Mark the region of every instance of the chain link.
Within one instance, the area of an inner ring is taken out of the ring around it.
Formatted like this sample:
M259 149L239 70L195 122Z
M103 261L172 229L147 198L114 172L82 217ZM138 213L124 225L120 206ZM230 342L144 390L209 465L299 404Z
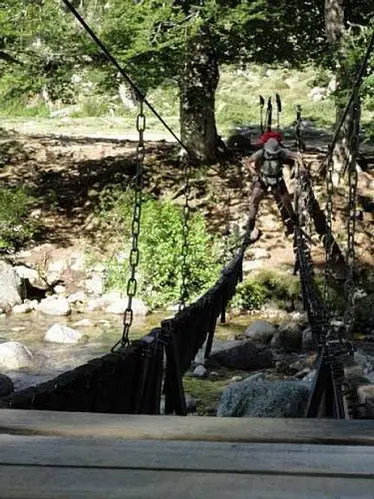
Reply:
M354 319L352 309L354 302L354 275L355 253L355 230L356 218L357 196L357 186L358 178L356 162L359 145L359 110L358 95L356 95L353 106L353 124L352 135L350 141L350 154L348 170L348 209L347 232L347 242L346 261L348 269L348 275L345 284L346 311L344 315L344 322L347 334L351 332Z
M326 212L326 221L327 229L325 237L326 239L325 265L324 280L324 287L323 291L325 304L329 304L331 301L331 296L329 284L332 268L332 223L333 201L334 184L333 183L334 163L332 154L330 154L328 160L326 176L326 204L325 208Z
M131 225L132 241L132 245L129 256L130 276L127 285L127 293L128 303L124 313L123 322L123 329L122 338L111 348L114 353L118 347L124 347L130 343L129 337L129 333L133 320L133 316L132 303L137 291L137 284L136 273L140 258L139 243L140 226L142 202L143 184L144 180L143 173L145 153L144 137L144 133L146 126L146 118L144 114L144 106L143 99L139 100L139 111L136 120L136 126L138 133L138 142L136 152L136 173L134 187L134 195L133 216Z
M186 306L187 301L189 297L188 280L189 275L188 260L189 249L190 213L190 207L189 205L191 189L190 181L191 173L191 163L189 158L187 155L183 157L185 186L185 203L183 207L182 243L182 251L181 274L182 281L181 282L181 289L179 311L183 310Z

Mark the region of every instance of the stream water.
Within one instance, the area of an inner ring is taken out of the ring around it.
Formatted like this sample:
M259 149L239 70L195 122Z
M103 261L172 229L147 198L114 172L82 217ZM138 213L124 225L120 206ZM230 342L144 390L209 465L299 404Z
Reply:
M17 390L48 380L65 371L75 368L91 359L108 353L113 345L122 337L122 316L105 314L101 312L82 314L74 313L68 317L56 317L44 316L36 311L28 314L12 314L0 317L0 343L11 341L18 341L30 349L35 358L35 367L16 371L1 371L12 379ZM79 344L59 344L44 342L43 339L48 329L56 323L71 327L79 331L84 336ZM162 320L169 316L171 312L161 311L145 317L135 318L130 334L132 338L137 338L146 334L154 327L158 326ZM90 320L96 325L88 327L75 327L75 323L84 318Z
M28 314L12 314L0 316L0 343L11 341L18 341L30 349L34 356L35 367L16 371L1 371L12 379L16 390L22 389L48 380L62 373L85 363L90 359L104 355L109 352L111 347L121 338L122 330L122 316L118 315L106 314L102 312L80 313L73 312L69 317L58 317L46 316L34 311ZM235 335L242 333L254 319L265 319L263 314L237 316L224 324L218 324L215 337L221 340L234 339ZM55 323L66 325L80 331L83 336L82 340L77 344L59 344L44 342L43 339L48 329ZM159 326L161 320L174 314L169 311L157 311L146 317L135 317L130 333L130 338L134 339L145 335L153 328ZM75 324L83 318L91 321L96 325L88 327L76 327ZM270 320L280 323L284 317L273 316Z

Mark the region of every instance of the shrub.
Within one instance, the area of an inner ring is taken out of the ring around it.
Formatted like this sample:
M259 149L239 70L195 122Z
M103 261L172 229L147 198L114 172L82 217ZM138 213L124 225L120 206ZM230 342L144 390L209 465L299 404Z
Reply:
M28 216L30 207L34 200L23 188L12 189L0 188L0 249L16 249L26 242L31 239L38 229L38 222Z
M178 302L181 287L182 245L183 241L182 232L183 220L181 208L168 201L159 201L152 199L146 199L142 206L141 227L139 241L140 256L138 281L139 285L138 291L140 295L152 308L159 307ZM217 256L217 246L207 231L204 218L201 214L195 213L190 217L189 247L187 259L188 285L188 291L190 299L194 299L216 281L221 266ZM108 278L107 283L108 288L126 290L128 274L128 254L131 242L132 192L128 191L117 196L116 193L104 195L101 200L101 216L110 223L111 230L116 229L123 242L121 250L114 257L107 261Z
M266 300L268 296L267 290L263 285L252 279L248 279L238 285L235 295L231 303L231 306L236 309L249 311L250 310L259 310Z

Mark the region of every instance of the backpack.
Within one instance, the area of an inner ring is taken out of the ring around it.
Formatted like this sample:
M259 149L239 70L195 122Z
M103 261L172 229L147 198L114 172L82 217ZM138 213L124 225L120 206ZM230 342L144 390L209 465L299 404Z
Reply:
M271 154L267 151L263 150L260 169L260 176L267 184L272 185L276 184L278 180L282 175L282 171L283 165L279 152Z

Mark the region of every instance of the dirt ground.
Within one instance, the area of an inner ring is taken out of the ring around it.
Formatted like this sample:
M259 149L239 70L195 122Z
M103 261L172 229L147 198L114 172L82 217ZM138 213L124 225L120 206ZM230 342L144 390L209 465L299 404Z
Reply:
M61 248L80 246L86 244L98 246L108 240L108 234L103 234L99 231L95 214L99 204L100 193L110 186L126 187L134 175L136 142L132 140L120 140L115 138L49 134L45 135L37 134L34 128L32 135L4 131L0 136L0 157L3 165L0 169L0 178L5 185L19 185L28 186L36 198L44 228L39 242L50 242ZM224 234L228 223L231 231L236 227L242 232L245 225L251 179L244 165L246 157L242 156L224 164L203 168L193 173L191 181L192 191L191 207L205 214L211 232ZM157 197L168 196L178 203L183 204L185 181L182 168L178 160L178 148L175 144L161 140L147 142L145 161L145 191ZM286 238L275 201L269 195L261 204L257 225L263 234L253 247L265 249L268 253L265 266L275 268L293 265L294 259L291 240ZM374 216L373 190L374 186L374 158L370 152L362 155L361 161L364 169L359 175L357 232L356 237L358 262L373 267L372 235ZM334 233L339 244L345 249L347 190L343 185L336 189L334 199ZM324 207L324 181L318 178L317 172L327 144L319 143L309 143L305 159L313 175L316 197ZM324 256L320 242L316 238L312 253L317 263L323 263ZM288 184L292 192L292 181L288 178Z

